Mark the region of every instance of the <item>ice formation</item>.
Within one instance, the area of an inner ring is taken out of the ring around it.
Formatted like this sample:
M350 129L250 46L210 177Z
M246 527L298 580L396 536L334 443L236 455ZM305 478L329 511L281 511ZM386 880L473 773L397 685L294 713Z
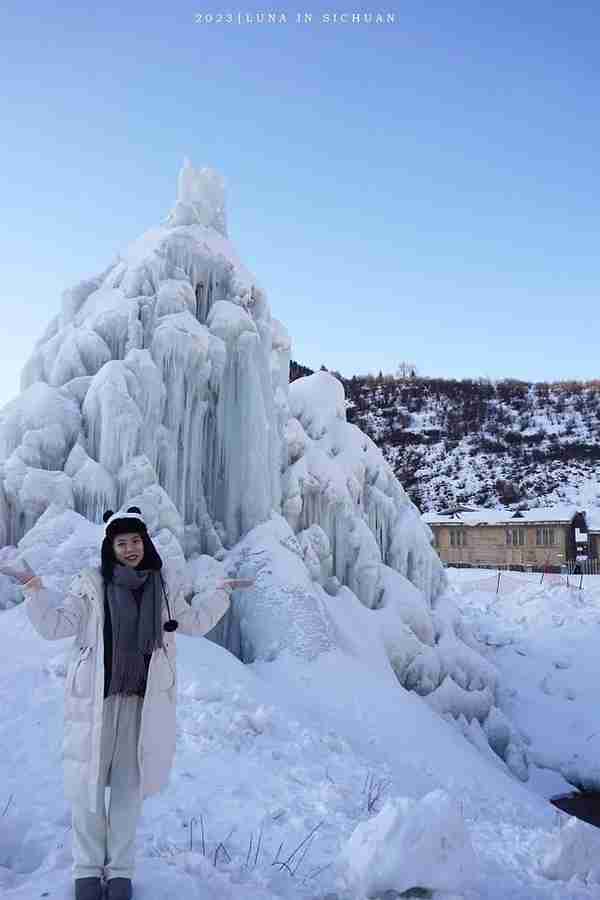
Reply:
M195 170L187 160L179 176L176 206L164 222L131 243L105 271L64 292L60 309L36 344L22 373L20 394L0 412L0 559L42 546L49 523L68 525L66 535L37 561L58 578L69 574L59 563L75 531L93 527L99 553L102 511L135 503L142 509L151 531L181 564L191 597L203 590L195 560L212 560L234 574L256 574L261 587L240 594L216 638L243 659L270 658L285 649L308 657L339 644L343 637L326 599L331 596L360 606L381 641L381 653L399 681L456 723L470 741L490 747L520 778L527 778L527 762L519 737L496 707L496 671L479 654L476 643L447 596L444 569L431 544L432 535L375 444L346 418L343 386L325 371L289 383L290 339L284 325L271 315L264 289L240 260L227 235L223 178L210 168Z

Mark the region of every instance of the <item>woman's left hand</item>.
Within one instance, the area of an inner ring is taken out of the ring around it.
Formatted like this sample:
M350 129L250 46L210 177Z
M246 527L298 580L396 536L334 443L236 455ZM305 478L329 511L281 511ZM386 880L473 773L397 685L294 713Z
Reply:
M43 584L42 580L40 576L34 576L31 578L22 585L25 590L33 590L38 591L43 588Z

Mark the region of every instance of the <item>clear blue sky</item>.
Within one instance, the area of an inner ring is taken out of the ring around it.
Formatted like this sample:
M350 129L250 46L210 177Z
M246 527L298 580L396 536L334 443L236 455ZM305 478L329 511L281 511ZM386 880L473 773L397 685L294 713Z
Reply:
M2 212L0 404L17 393L19 373L33 345L59 307L61 290L104 269L122 246L165 217L174 202L177 172L185 154L197 165L212 165L226 177L230 237L267 292L272 311L291 331L294 358L316 369L323 363L345 374L394 371L400 359L413 361L421 374L435 376L549 379L598 377L600 161L599 88L600 5L530 2L436 4L425 0L357 9L396 13L395 25L321 24L324 6L262 7L288 13L288 24L195 25L196 12L254 12L258 7L157 4L42 4L35 1L4 6L0 39ZM296 10L313 13L313 24L295 24Z

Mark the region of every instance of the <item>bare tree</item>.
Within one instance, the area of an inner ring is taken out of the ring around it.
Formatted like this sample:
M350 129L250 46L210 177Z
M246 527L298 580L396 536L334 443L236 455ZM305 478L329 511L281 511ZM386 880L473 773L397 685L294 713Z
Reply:
M396 376L400 379L411 378L417 377L418 372L415 364L410 362L405 361L401 361L398 365Z

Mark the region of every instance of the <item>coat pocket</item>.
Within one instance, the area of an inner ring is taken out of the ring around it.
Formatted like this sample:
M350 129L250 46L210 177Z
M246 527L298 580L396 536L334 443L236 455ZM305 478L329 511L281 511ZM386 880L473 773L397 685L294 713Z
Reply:
M160 663L158 669L158 690L162 691L171 689L175 683L175 675L174 670L166 649L162 646L159 656Z
M85 698L90 696L92 692L92 683L93 661L91 654L93 648L90 646L85 646L80 649L79 653L73 662L67 678L66 690L68 695L77 698Z

